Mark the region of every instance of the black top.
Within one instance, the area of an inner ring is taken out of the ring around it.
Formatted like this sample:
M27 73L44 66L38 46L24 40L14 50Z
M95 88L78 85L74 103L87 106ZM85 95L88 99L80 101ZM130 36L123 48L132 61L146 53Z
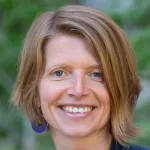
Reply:
M125 147L121 145L113 139L112 140L111 145L109 150L150 150L150 148L143 147L135 145L131 145L129 144Z

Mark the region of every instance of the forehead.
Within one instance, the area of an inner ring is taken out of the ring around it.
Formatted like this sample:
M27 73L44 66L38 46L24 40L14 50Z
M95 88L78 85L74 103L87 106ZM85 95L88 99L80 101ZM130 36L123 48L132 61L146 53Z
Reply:
M55 62L64 61L68 62L68 63L74 60L74 63L76 59L76 64L79 60L83 60L81 61L86 64L87 63L94 63L92 64L100 63L97 56L96 55L95 51L84 38L76 36L68 35L60 34L62 35L57 35L48 41L45 48L45 55L46 61L47 63L51 63L55 61Z
M94 55L95 54L95 50L94 49L90 44L86 38L80 35L75 34L63 33L56 33L56 35L52 36L46 43L46 49L48 49L48 47L52 46L56 47L56 46L60 49L62 49L64 44L65 47L67 43L67 46L73 47L73 45L71 44L76 43L82 43L82 47L85 48L86 48L87 51ZM72 42L73 41L75 42ZM81 44L80 45L81 47Z

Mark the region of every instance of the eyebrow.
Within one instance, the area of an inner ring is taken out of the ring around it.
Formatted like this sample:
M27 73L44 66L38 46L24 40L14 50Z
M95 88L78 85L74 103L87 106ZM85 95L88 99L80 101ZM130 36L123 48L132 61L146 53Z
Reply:
M67 68L67 67L71 69L72 68L74 68L70 65L65 63L58 63L54 64L51 66L47 66L49 67L45 68L45 71L47 71L51 69L60 67L61 68ZM101 69L101 65L99 64L94 64L92 65L86 66L85 69L90 69L88 70L95 69Z
M94 68L98 69L101 69L101 65L97 64L93 64L95 65L91 65L85 68L88 69L96 69Z

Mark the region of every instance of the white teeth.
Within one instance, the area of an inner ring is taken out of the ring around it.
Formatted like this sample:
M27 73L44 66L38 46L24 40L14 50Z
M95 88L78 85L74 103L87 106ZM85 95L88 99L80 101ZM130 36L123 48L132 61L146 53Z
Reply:
M77 113L78 112L78 108L74 107L72 110L72 112Z
M72 112L73 108L72 110L72 107L68 107L68 111L71 112Z
M84 113L84 108L80 108L78 109L79 113Z
M88 108L86 106L84 110L86 113L88 110Z
M92 107L76 107L68 106L64 106L63 109L64 111L72 113L81 113L90 112L92 109Z

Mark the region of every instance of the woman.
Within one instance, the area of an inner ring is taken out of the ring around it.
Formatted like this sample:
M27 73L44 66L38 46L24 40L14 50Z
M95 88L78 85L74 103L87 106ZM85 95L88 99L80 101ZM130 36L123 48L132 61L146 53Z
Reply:
M124 150L149 150L142 147L129 145L126 141L130 138L136 136L138 132L137 128L132 123L132 118L135 105L140 92L140 88L139 79L135 71L134 61L131 55L131 49L129 44L123 31L108 17L96 10L82 6L77 6L66 6L60 9L56 12L45 12L35 20L26 37L22 51L19 71L15 86L12 100L15 105L19 105L24 111L31 122L32 127L35 132L41 133L48 129L50 130L56 149L57 150Z

